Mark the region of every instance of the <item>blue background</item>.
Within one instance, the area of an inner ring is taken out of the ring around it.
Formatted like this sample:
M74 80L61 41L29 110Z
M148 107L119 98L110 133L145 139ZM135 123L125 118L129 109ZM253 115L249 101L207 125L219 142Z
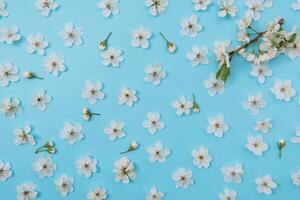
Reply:
M281 56L270 63L269 67L273 70L273 76L263 85L259 85L256 79L248 74L252 67L241 58L235 57L232 66L232 75L226 86L226 93L209 98L203 83L217 67L213 53L214 40L234 39L237 31L235 21L243 15L246 8L243 1L238 1L239 12L236 18L221 18L217 16L218 8L215 0L207 11L195 12L191 0L171 0L166 12L158 17L152 17L141 0L120 1L120 14L108 19L104 18L96 6L97 0L83 1L59 0L60 8L48 18L41 16L40 12L33 7L35 1L19 1L7 0L9 17L0 19L0 26L11 26L16 25L20 28L23 40L13 45L0 44L0 63L10 60L23 71L30 70L46 78L44 81L24 79L5 88L0 88L0 98L16 96L22 100L23 113L13 120L0 116L0 159L12 163L14 175L8 181L0 183L0 199L9 200L16 198L15 187L25 181L31 181L37 184L40 200L62 199L54 184L54 180L64 173L75 178L74 191L66 199L85 199L88 191L98 185L106 188L110 199L143 199L153 185L167 194L164 199L187 199L191 200L202 199L212 200L218 198L218 194L226 187L236 190L240 200L257 200L261 199L280 200L285 199L294 200L299 199L300 191L291 182L290 174L300 168L300 161L299 157L300 147L290 142L290 138L294 136L296 127L300 125L299 118L298 97L294 97L291 102L286 103L276 100L269 90L276 79L291 79L295 88L299 93L299 59L292 62L285 56ZM55 141L58 151L52 158L58 167L52 178L40 179L32 169L32 164L38 156L33 153L37 146L14 146L14 128L22 127L27 123L33 126L38 145L42 145L48 138ZM68 70L57 78L46 74L43 68L43 62L46 57L26 53L26 36L41 32L49 43L50 47L46 49L47 57L52 52L65 56ZM113 162L121 157L119 152L127 148L130 142L135 140L139 141L142 148L127 155L135 164L137 172L137 179L130 184L126 185L114 181ZM275 127L264 138L269 145L269 150L261 157L255 156L244 147L248 135L261 135L252 130L256 120L271 118ZM290 30L293 25L299 24L300 12L293 12L290 6L293 0L273 1L273 8L267 9L262 13L263 18L256 25L261 28L278 14L287 20L285 27ZM118 69L103 67L97 44L110 31L114 32L109 42L111 47L123 49L125 60ZM193 92L197 95L201 108L200 113L182 117L176 115L170 103L181 95L185 95L190 99ZM80 96L85 80L102 81L107 97L95 105L90 105ZM58 33L68 21L83 29L84 45L66 48ZM65 121L83 124L84 139L72 146L59 138L59 133L62 129ZM207 121L208 117L213 116L222 112L231 129L220 139L206 133ZM97 159L99 164L98 173L87 179L77 174L75 160L86 155L91 155ZM261 90L269 105L254 117L242 108L242 102L246 100L248 94L254 94ZM180 37L180 20L197 14L204 29L196 38ZM153 144L156 140L160 140L172 152L164 164L149 162L145 148ZM241 184L224 183L220 168L226 164L243 163L245 172ZM184 56L195 45L209 47L210 64L194 68ZM149 49L132 48L130 33L141 25L153 32ZM159 87L143 82L145 75L144 68L151 64L161 64L168 74ZM192 164L191 151L202 145L206 146L214 159L209 169L199 169ZM176 189L171 174L180 166L192 170L195 184L186 189ZM125 121L127 137L111 143L103 131L111 119ZM146 129L141 126L146 117L147 112L160 112L167 128L151 136ZM255 177L270 174L279 186L270 197L256 193ZM137 89L139 100L132 108L118 105L117 97L122 86ZM46 111L42 112L30 105L34 92L40 89L46 89L53 98ZM160 30L172 41L176 42L178 49L177 54L169 54L165 48L165 44L158 34ZM82 107L88 107L95 111L101 112L102 116L85 123L81 118ZM276 143L279 138L285 138L288 143L284 150L282 159L278 159Z

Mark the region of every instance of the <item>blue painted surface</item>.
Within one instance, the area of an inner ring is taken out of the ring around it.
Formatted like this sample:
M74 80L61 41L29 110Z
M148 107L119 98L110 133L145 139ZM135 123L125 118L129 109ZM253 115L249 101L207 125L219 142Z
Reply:
M292 62L286 57L282 56L271 62L269 66L273 71L273 76L262 86L258 84L256 79L249 76L250 65L240 58L235 58L232 65L233 72L224 94L210 97L202 84L217 67L212 50L214 41L234 38L236 33L235 18L221 18L217 16L218 9L215 1L207 11L196 13L190 0L171 0L166 12L158 17L152 17L141 0L120 1L120 14L108 19L104 18L96 6L97 0L85 1L76 1L59 0L61 7L48 18L42 17L34 7L34 1L18 1L8 0L7 4L10 17L0 19L0 26L18 25L24 37L41 32L50 44L46 51L48 56L52 51L65 56L68 70L57 78L44 72L43 62L46 57L26 53L27 46L25 37L15 45L0 44L0 62L11 61L23 71L30 70L44 76L47 80L22 80L5 88L0 88L0 98L15 96L22 100L23 113L13 120L0 116L0 159L12 163L14 176L6 182L0 183L0 199L7 200L16 199L15 186L25 181L31 181L37 184L40 199L48 200L62 198L55 188L54 181L60 174L65 173L75 178L74 191L66 199L80 200L86 198L86 193L95 186L100 185L107 189L110 199L143 199L153 185L167 194L165 199L209 199L217 199L219 194L226 187L237 190L240 200L257 200L261 199L276 200L288 199L293 200L299 199L300 191L291 182L290 174L300 168L300 147L289 142L296 128L300 126L297 102L298 96L288 103L280 102L271 94L270 89L276 79L291 79L295 88L299 93L299 59ZM53 177L40 180L32 168L32 164L38 156L33 153L36 147L14 145L14 129L27 123L33 125L38 144L42 145L45 140L51 139L56 142L58 153L52 157L58 167ZM137 178L133 183L126 185L114 181L113 162L121 157L119 152L127 148L128 144L135 139L141 143L141 149L127 155L136 164ZM271 148L261 157L256 157L245 148L246 138L248 134L259 135L251 130L256 121L265 118L272 118L274 127L264 138ZM97 44L109 31L113 32L109 45L123 50L125 60L118 69L103 67ZM264 10L262 20L257 24L264 25L278 14L286 19L288 31L293 25L299 25L300 12L293 12L290 7L292 0L274 1L273 8ZM183 117L177 117L170 103L181 95L191 96L193 92L197 93L201 108L201 113ZM108 95L105 99L92 106L80 96L85 80L100 81L104 83L104 92ZM65 48L62 39L57 35L68 21L82 28L84 44L79 47ZM86 138L73 146L58 138L65 121L82 124ZM231 128L221 140L206 133L207 118L222 112ZM210 65L193 68L184 56L194 44L209 47ZM196 38L184 38L180 36L180 20L193 14L197 14L204 29ZM220 171L221 166L238 162L244 164L245 173L241 184L226 184ZM99 172L88 179L76 173L75 160L86 155L90 155L96 158L99 164ZM130 32L141 25L155 33L150 41L150 49L131 48L130 43ZM242 108L242 102L246 100L248 94L254 94L261 90L269 105L254 117ZM145 76L144 67L150 64L161 64L169 75L158 88L143 81ZM164 164L150 163L145 148L153 144L156 140L160 140L172 152ZM193 170L195 184L186 189L176 189L170 175L180 166ZM192 163L191 150L204 144L210 151L213 161L209 169L198 169ZM151 136L142 126L147 112L159 111L167 128ZM113 142L109 141L103 130L111 119L125 121L127 137ZM255 177L270 174L279 186L270 197L256 193ZM120 106L116 100L122 86L137 89L139 100L134 107ZM30 105L33 94L40 89L46 89L53 98L46 112L41 112ZM101 117L85 123L81 118L81 109L87 106L102 113ZM173 55L165 51L165 44L158 34L160 30L179 46L177 53ZM278 160L276 143L279 138L286 138L288 144L284 150L282 159ZM239 17L243 16L245 6L243 1L239 1Z

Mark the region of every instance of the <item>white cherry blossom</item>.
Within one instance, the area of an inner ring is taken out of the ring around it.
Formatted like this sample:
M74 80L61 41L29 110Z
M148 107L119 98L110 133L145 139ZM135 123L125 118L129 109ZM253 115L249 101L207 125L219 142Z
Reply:
M27 39L28 44L27 51L27 52L31 54L36 53L40 55L45 55L45 50L48 46L49 45L47 41L44 41L44 37L41 33L37 33L39 34L28 36Z
M39 110L44 111L46 110L48 104L51 102L52 99L53 98L47 95L45 90L39 90L41 91L37 91L34 95L32 102L32 106L37 107Z
M15 138L14 142L16 145L20 145L27 144L27 143L31 145L35 145L36 143L34 138L32 134L31 133L32 129L31 131L31 126L27 124L22 128L16 128L14 132L15 136Z
M87 199L90 200L105 200L107 197L108 196L106 192L106 189L102 188L98 186L99 187L95 187L92 191L91 189L87 194Z
M202 11L207 10L208 6L212 3L212 0L192 0L192 1L194 4L194 10L197 11Z
M209 64L209 61L207 57L208 52L208 48L207 47L203 47L193 46L192 49L192 51L187 53L186 56L186 58L190 61L192 66L194 67L199 65L200 64Z
M219 199L222 200L236 200L237 198L237 192L234 190L230 190L232 189L225 188L223 192L219 194Z
M193 158L193 164L199 168L207 168L209 167L212 160L213 160L207 148L203 146L202 146L197 149L193 150L192 151L191 153Z
M73 46L74 44L78 46L82 45L83 42L82 37L82 33L83 35L81 28L75 26L70 22L69 22L65 24L65 26L64 30L59 32L59 36L64 40L65 47L69 48Z
M90 104L94 104L99 100L103 99L105 96L105 94L101 91L102 87L102 83L100 82L93 83L92 81L88 80L86 80L85 83L85 89L82 91L81 96L85 99L87 99Z
M52 53L44 62L44 67L45 71L49 74L51 73L53 75L57 77L60 73L65 71L66 69L64 62L65 64L65 58L57 55L56 53Z
M92 175L93 174L97 172L97 160L89 156L86 156L81 158L76 161L76 166L78 174L82 175L87 178L90 178Z
M98 4L97 2L97 7L100 9L102 9L102 15L107 18L113 15L117 15L119 13L119 9L118 4L119 4L119 0L101 0Z
M273 128L271 121L271 119L262 119L264 120L260 120L256 122L256 124L253 129L255 131L259 131L266 134L267 133L269 132L271 128Z
M219 16L222 17L226 17L228 15L232 17L234 17L238 11L238 7L234 4L234 0L218 0L219 5L220 7L220 11L218 13Z
M68 196L69 193L73 192L74 188L73 190L73 185L74 181L73 178L64 174L62 174L59 178L54 181L56 189L57 189L60 194L64 197Z
M294 11L299 11L300 9L300 0L297 0L291 4L293 5L291 6Z
M216 75L212 73L212 75L211 73L209 79L204 81L203 83L205 88L209 89L208 90L209 97L210 96L214 96L218 93L220 94L224 93L225 89L225 85L224 81L221 80L216 78Z
M101 53L101 57L103 58L102 64L105 66L111 66L115 68L120 66L120 63L124 61L124 57L122 55L122 51L120 49L110 48L105 51Z
M180 116L183 115L189 115L192 107L193 105L192 101L190 101L186 100L185 96L180 96L178 101L173 101L172 103L172 107L176 109L176 115Z
M263 138L262 136L255 136L249 135L247 138L247 142L248 142L245 146L247 149L253 153L258 156L262 156L265 151L268 150L268 144L264 143Z
M248 8L247 13L253 17L253 20L260 20L261 16L261 13L264 9L264 0L248 0L246 1L246 5Z
M195 38L198 34L198 32L202 30L202 28L201 24L198 23L198 16L196 15L192 15L190 18L181 20L180 27L181 25L181 29L180 32L182 36L189 36L193 38Z
M165 193L161 192L158 191L156 187L152 187L149 194L146 195L146 200L162 200L165 195Z
M296 91L293 87L292 89L292 84L291 80L281 80L277 79L274 84L272 88L270 89L273 94L275 95L276 99L283 101L288 102L296 95Z
M4 0L0 0L0 20L2 16L3 17L7 17L9 14L6 9L6 2Z
M64 140L67 140L69 144L74 144L78 141L83 139L84 138L84 134L82 132L82 125L80 124L73 124L69 122L66 121L64 124L64 127L62 131L60 132L59 137Z
M55 11L60 5L54 0L37 0L37 2L35 4L35 8L39 10L40 11L42 16L48 17L52 11Z
M52 161L51 157L41 157L37 159L33 165L33 170L38 173L39 178L44 179L42 178L49 177L53 176L53 174L57 167L55 163Z
M161 141L156 141L153 145L147 148L146 150L149 155L149 161L152 163L157 161L161 163L164 163L166 160L167 156L171 155L170 154L170 150L168 149L163 148Z
M227 124L224 120L224 116L221 114L219 114L215 117L209 117L208 120L207 133L212 134L213 134L217 137L223 137L223 134L227 131L229 130L229 126Z
M36 185L32 182L23 182L23 183L19 185L18 184L16 188L17 194L17 200L34 200L36 199L38 195L38 191L36 189Z
M248 100L244 102L243 101L243 105L244 109L249 110L250 110L252 115L256 115L258 114L260 109L265 108L267 105L268 104L264 101L262 92L259 92L255 95L248 95Z
M297 128L295 132L295 134L296 136L291 138L291 142L296 144L300 144L300 128Z
M22 113L22 109L20 100L14 97L10 98L4 98L0 105L0 112L2 113L7 117L12 119L16 117L18 114Z
M144 1L146 6L149 7L149 13L153 16L162 15L160 14L164 13L168 5L168 0L146 0Z
M263 64L257 65L253 64L252 67L252 72L251 70L250 75L257 78L257 79L260 84L264 84L265 83L266 77L268 77L272 76L272 70L267 67L268 66Z
M1 65L0 66L0 86L5 87L9 86L11 82L17 82L19 79L18 72L19 74L19 68L16 66L11 62L7 62Z
M143 27L141 27L138 29L133 31L133 33L131 35L132 39L131 42L131 46L134 47L148 48L149 46L149 41L147 41L151 38L152 34L151 31L148 30Z
M297 171L292 173L291 176L292 182L296 187L300 187L300 170Z
M154 84L155 85L160 85L161 81L165 78L167 74L163 68L158 64L154 64L156 65L151 65L146 67L145 70L148 76L147 75L144 79L145 82Z
M258 193L267 194L265 195L270 195L272 194L272 190L276 188L277 188L277 183L273 181L272 177L270 175L266 175L262 177L256 177L255 182L257 186L256 188Z
M126 136L125 132L123 130L125 126L126 125L122 122L118 122L114 120L112 120L109 125L110 126L108 126L104 129L105 135L106 133L109 137L110 141L113 141L119 138L122 138Z
M2 181L3 182L8 180L13 174L12 169L10 168L12 168L10 163L2 161L1 159L0 161L0 181Z
M192 176L192 171L190 170L188 170L182 167L180 167L172 174L172 178L176 183L176 188L186 188L194 182Z
M155 134L158 130L160 130L164 129L165 126L163 122L160 121L160 114L158 113L147 113L147 120L143 122L143 127L147 129L148 129L148 131L151 135Z
M116 161L115 160L113 172L115 173L115 179L117 182L121 182L125 184L127 184L131 181L132 181L136 178L136 174L133 162L132 162L126 157L122 157L122 158Z
M19 41L21 39L21 35L19 33L19 28L15 26L10 28L5 27L1 27L0 30L0 42L4 43L9 44L9 45L14 43L15 42Z
M224 176L224 180L226 183L231 182L237 183L241 183L242 178L240 177L244 174L243 165L239 163L237 163L237 164L229 166L223 166L221 169L221 171Z
M120 94L118 98L118 103L121 105L125 105L125 103L128 107L132 107L138 99L136 95L137 92L133 89L130 89L126 87L122 87L120 93Z

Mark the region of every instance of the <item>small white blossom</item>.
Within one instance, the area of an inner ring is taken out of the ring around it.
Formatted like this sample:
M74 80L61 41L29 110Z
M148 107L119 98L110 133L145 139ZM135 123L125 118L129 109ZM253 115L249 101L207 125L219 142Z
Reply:
M82 45L83 41L81 37L82 37L82 32L81 28L77 27L76 27L70 22L69 22L65 24L65 29L63 31L59 32L59 36L64 40L65 47L72 47L74 44L78 46Z
M32 106L37 107L39 110L44 111L45 111L47 107L47 103L48 104L51 102L52 98L50 96L46 95L46 91L44 90L39 90L41 91L37 91L34 95L32 103Z
M85 89L83 90L81 95L83 98L88 100L90 104L94 104L99 100L103 99L105 96L106 95L102 92L101 91L102 87L102 83L100 82L98 82L94 83L89 80L86 80L85 83Z
M120 63L124 61L124 57L122 55L122 51L120 49L110 48L108 49L102 53L101 52L101 56L103 59L102 64L105 66L110 66L115 67L115 68L120 66Z
M143 127L149 130L148 131L148 132L153 135L154 134L159 130L165 129L164 128L165 126L163 122L160 121L160 114L158 113L147 113L147 120L143 122Z
M5 181L9 179L13 174L11 167L11 164L7 162L5 162L1 160L0 161L0 181L4 182Z
M170 155L170 150L168 149L164 149L162 143L160 141L156 141L153 145L147 148L146 150L149 155L149 161L152 163L157 161L161 163L165 162L166 161L166 157Z
M97 7L100 9L102 9L102 15L107 18L113 15L115 15L119 13L119 8L118 6L119 0L101 0L98 4L97 2Z
M133 32L131 35L132 39L131 44L132 47L136 47L147 48L149 47L149 41L147 41L151 38L152 34L151 31L147 30L143 27L140 27L140 28L134 31Z
M11 44L20 40L21 39L21 35L17 33L19 33L19 28L15 26L11 28L1 27L0 30L0 42L4 43Z
M189 115L190 113L190 109L191 109L193 105L192 101L187 101L185 98L185 96L180 96L178 101L174 101L173 100L172 105L176 110L176 115L180 116L183 115Z
M19 79L18 75L19 71L18 67L16 66L11 62L6 62L0 66L0 86L7 87L12 82L17 82Z
M300 0L297 0L291 4L293 5L291 6L294 11L299 11L300 9Z
M99 187L95 187L92 191L91 189L87 194L87 199L90 200L105 200L107 197L106 189L104 189L98 186Z
M59 6L59 4L53 0L37 0L37 2L35 4L35 8L39 10L40 11L41 11L42 16L48 17L51 12L56 10Z
M34 145L36 144L34 143L36 143L34 138L31 134L31 127L30 125L26 125L22 128L16 128L14 132L15 136L15 137L14 143L17 145L21 145L29 143L29 144Z
M212 0L193 0L191 1L195 4L194 6L194 10L196 11L200 11L200 10L202 11L207 10L208 6L212 3Z
M269 175L265 175L267 176L260 177L256 177L255 182L257 186L256 188L258 193L267 194L265 195L270 195L272 194L272 190L276 188L277 188L277 186L276 182L273 181L271 176Z
M161 15L161 14L165 12L166 8L168 5L168 0L146 0L144 1L146 6L149 7L149 13L153 16Z
M231 41L229 40L225 40L227 41L215 41L214 46L214 51L218 64L220 67L226 64L226 67L229 68L230 66L230 61L229 54Z
M36 185L34 183L30 182L23 182L23 183L19 185L16 187L17 195L17 200L35 200L37 198L38 194L37 190L36 189Z
M190 18L182 20L180 24L181 28L181 30L180 32L182 36L191 36L189 37L195 38L198 34L198 32L202 30L202 28L201 24L198 23L198 16L196 15L192 15Z
M208 52L208 48L207 47L203 47L193 46L192 49L192 51L187 53L186 56L186 57L191 63L194 67L199 65L200 64L209 64L209 61L207 57Z
M113 141L119 138L122 138L126 136L125 131L124 133L123 129L125 126L126 125L122 122L118 122L114 120L112 120L109 125L109 126L104 129L105 135L106 133L109 137L110 141Z
M135 179L136 178L136 174L133 162L132 162L126 157L122 157L122 158L116 161L115 160L113 172L115 173L115 179L117 182L121 182L125 184L128 184L130 181Z
M194 182L192 178L192 172L191 170L187 170L182 167L179 167L176 172L175 171L172 175L172 179L176 182L176 188L183 187L181 188L186 188Z
M220 7L220 11L218 13L219 16L222 17L226 17L227 15L231 15L229 16L234 17L238 11L238 7L234 4L234 0L218 0L219 5Z
M297 187L300 187L300 170L297 171L291 174L292 183Z
M230 166L223 166L221 169L221 171L224 176L224 180L226 183L231 182L237 183L241 183L242 178L240 177L242 176L244 172L242 164L238 164L240 163Z
M224 93L225 89L225 84L223 80L217 79L215 74L211 73L209 79L204 81L203 83L205 88L209 89L208 90L209 97L210 96L214 96L218 93L220 94Z
M198 148L200 149L191 150L193 151L191 153L193 158L193 164L199 168L207 168L209 167L212 160L213 160L207 148L203 146L202 146Z
M65 71L66 68L64 64L65 62L65 58L63 57L58 56L56 53L51 53L53 54L50 54L49 58L47 58L44 62L44 67L45 71L49 74L50 73L54 75L55 76L59 76L60 73Z
M253 64L252 67L252 71L250 73L251 76L256 77L257 77L258 82L261 84L265 83L266 76L267 77L273 76L272 75L272 70L267 67L267 66L262 64L258 65Z
M266 119L258 121L257 120L256 124L253 129L255 131L259 131L266 134L267 133L269 132L271 128L273 128L272 124L271 123L271 119Z
M22 108L20 104L21 104L20 100L14 97L12 98L7 98L3 99L3 100L0 105L0 112L4 114L7 117L12 119L16 117L18 113L19 114L22 113Z
M44 55L45 53L45 48L47 48L49 44L48 43L47 41L44 41L44 36L40 33L38 33L38 34L30 36L27 37L28 46L27 48L27 52L31 54L35 53L35 52L40 55Z
M56 169L57 168L55 163L52 161L51 157L41 157L37 159L33 165L33 170L38 173L39 178L43 179L43 178L47 177L51 177Z
M60 194L64 197L68 196L69 193L73 192L73 185L74 181L73 178L63 174L59 178L54 181L56 189L60 192Z
M146 200L162 200L165 195L165 193L161 192L158 191L156 187L152 187L149 194L146 195Z
M4 0L0 0L0 16L3 17L7 17L9 14L6 9L6 2Z
M260 19L261 17L261 13L264 9L264 0L247 0L246 3L246 7L247 5L248 9L246 13L247 13L253 17L253 20L257 20L256 21Z
M219 194L219 199L222 200L236 200L237 196L237 192L234 190L230 190L232 189L225 188L223 192Z
M86 157L80 158L80 159L76 161L76 166L78 174L82 175L87 178L90 178L92 175L93 174L97 172L97 160L88 156L84 156Z
M274 84L275 85L271 88L271 92L275 95L276 99L278 99L287 102L291 100L291 98L295 96L296 95L296 91L293 87L292 89L292 84L291 80L281 80L277 79Z
M244 109L249 110L250 110L252 115L256 115L258 114L260 109L265 108L267 105L268 104L264 101L262 92L258 92L257 94L252 96L253 95L248 95L248 100L244 102L243 101L243 105Z
M136 95L136 91L132 89L130 89L126 87L122 87L120 93L120 94L118 98L118 102L120 105L124 105L125 103L128 107L132 107L134 104L138 99Z
M219 114L215 117L209 117L208 120L207 133L212 134L213 134L217 137L223 137L223 134L227 131L229 130L229 126L227 124L224 120L224 116L221 114Z
M74 124L74 125L69 122L66 121L64 124L64 128L63 129L60 133L59 137L64 140L67 140L69 144L74 144L78 141L83 139L84 138L84 134L82 132L82 128L81 124Z
M291 142L293 143L300 144L300 128L297 128L295 132L296 136L291 138Z
M245 146L248 150L254 153L254 154L258 156L262 156L264 152L268 149L268 146L265 142L264 144L263 137L261 136L255 136L249 135L247 138L247 142L248 142Z
M160 85L162 78L163 80L166 76L166 73L161 66L162 65L156 64L155 65L151 65L145 68L145 72L149 75L144 78L144 80L145 82L154 84L155 85Z

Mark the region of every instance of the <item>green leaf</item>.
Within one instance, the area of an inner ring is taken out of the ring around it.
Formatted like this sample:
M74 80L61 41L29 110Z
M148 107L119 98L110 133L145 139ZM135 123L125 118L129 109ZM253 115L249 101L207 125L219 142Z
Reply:
M287 41L290 43L292 43L296 40L297 34L298 33L293 33Z
M219 79L224 80L222 81L226 82L230 74L230 68L227 67L226 63L224 63L218 71L216 75L216 78Z

